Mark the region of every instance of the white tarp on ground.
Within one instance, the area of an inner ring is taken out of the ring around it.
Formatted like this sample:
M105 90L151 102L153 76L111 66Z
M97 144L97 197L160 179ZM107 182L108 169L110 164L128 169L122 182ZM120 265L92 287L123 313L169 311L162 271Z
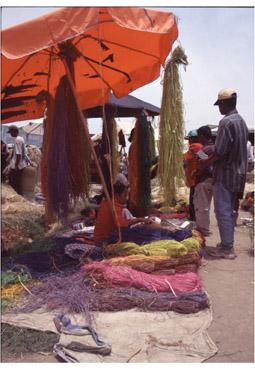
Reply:
M217 353L217 348L209 336L207 330L211 323L212 319L212 313L209 308L197 313L184 315L173 312L139 312L134 310L106 313L94 313L96 322L96 329L99 336L105 342L111 344L112 351L110 356L102 356L84 352L77 352L66 350L70 355L76 358L79 362L117 362L122 363L129 362L170 363L184 363L201 362L209 358ZM54 312L46 312L38 311L30 314L6 314L2 316L2 322L21 327L45 331L50 331L57 332L53 322ZM60 339L60 344L74 339L79 342L88 343L89 336L67 336L62 333ZM85 324L80 314L71 317L72 322L81 324Z

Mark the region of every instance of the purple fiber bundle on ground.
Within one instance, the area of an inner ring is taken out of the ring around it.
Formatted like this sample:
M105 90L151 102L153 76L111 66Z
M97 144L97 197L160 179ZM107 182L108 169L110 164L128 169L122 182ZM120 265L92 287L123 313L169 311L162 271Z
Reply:
M133 242L139 245L143 245L154 241L163 240L172 240L181 241L192 236L192 231L184 229L173 232L169 230L165 229L159 229L146 226L138 226L131 228L121 228L122 242ZM118 232L114 231L111 235L108 241L110 244L118 242Z
M60 218L67 216L70 205L72 189L71 175L71 171L68 158L67 143L66 139L67 131L68 119L66 99L66 94L67 82L66 77L62 77L56 92L51 141L49 148L48 161L48 188L49 202L52 208Z
M89 297L90 289L84 282L84 276L80 273L76 273L66 276L61 274L55 275L42 279L39 284L35 284L30 290L32 294L24 293L24 298L14 310L16 312L23 312L28 313L38 309L46 305L47 310L57 310L66 313L82 313L86 320L87 324L92 325L93 317L89 309Z
M208 297L206 293L201 291L181 294L176 297L172 292L154 292L144 291L134 288L120 287L122 288L94 288L95 280L85 277L81 272L68 276L53 276L43 279L40 284L33 286L30 290L33 296L24 291L24 298L14 310L16 312L23 312L28 313L45 306L49 310L57 310L66 313L82 313L90 324L93 320L93 316L92 311L118 311L136 308L142 311L174 311L185 314L197 312L208 307L209 303Z
M118 311L136 308L142 311L173 311L185 314L194 313L209 307L209 302L208 297L205 292L194 292L180 295L176 297L171 292L158 292L160 293L139 290L135 288L128 288L122 287L120 288L111 288L92 290L90 298L90 309L94 311Z

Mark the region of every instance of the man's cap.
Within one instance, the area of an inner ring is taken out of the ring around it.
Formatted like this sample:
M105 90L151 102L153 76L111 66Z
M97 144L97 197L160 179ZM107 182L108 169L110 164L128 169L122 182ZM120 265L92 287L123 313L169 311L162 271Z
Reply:
M18 127L16 125L13 125L9 126L9 128L7 132L7 133L11 133L11 131L19 131Z
M220 90L218 94L218 98L216 102L215 101L214 105L219 105L219 101L230 99L237 96L236 91L232 89L228 88L227 88Z
M193 130L189 131L189 132L185 138L185 139L189 139L191 137L198 137L198 135L197 130Z

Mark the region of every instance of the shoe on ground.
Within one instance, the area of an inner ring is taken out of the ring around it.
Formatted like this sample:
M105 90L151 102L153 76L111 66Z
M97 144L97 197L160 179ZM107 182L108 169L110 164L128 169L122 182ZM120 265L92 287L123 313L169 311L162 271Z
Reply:
M208 255L213 257L219 259L223 258L224 259L234 260L237 256L234 251L233 248L229 250L225 249L227 248L222 248L219 244L215 247L215 250L211 249L207 251Z

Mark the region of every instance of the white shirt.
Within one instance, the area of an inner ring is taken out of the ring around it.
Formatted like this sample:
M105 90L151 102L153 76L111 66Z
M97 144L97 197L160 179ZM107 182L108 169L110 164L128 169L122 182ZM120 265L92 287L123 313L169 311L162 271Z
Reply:
M247 150L248 162L253 162L254 160L254 156L253 149L252 145L250 141L248 141L247 144Z
M122 216L123 218L128 220L135 219L135 218L127 208L124 208L122 211Z
M17 155L21 155L21 157L18 166L19 171L27 166L26 156L26 152L24 139L20 136L16 136L15 140L12 157L10 164L10 168L13 169L15 169L16 159L17 159Z

